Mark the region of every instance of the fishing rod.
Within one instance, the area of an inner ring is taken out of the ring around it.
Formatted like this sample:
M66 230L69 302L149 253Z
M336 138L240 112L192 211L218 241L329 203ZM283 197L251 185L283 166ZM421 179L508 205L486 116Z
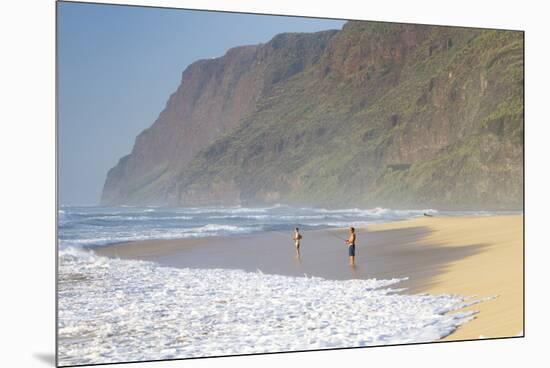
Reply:
M332 236L338 239L345 241L346 241L348 240L344 238L339 236L328 230L323 230Z
M347 239L339 236L328 230L324 230L325 232L338 239L343 241L347 241ZM288 236L292 236L292 232L290 233L288 233L276 230L271 230L271 232L277 233L281 235Z

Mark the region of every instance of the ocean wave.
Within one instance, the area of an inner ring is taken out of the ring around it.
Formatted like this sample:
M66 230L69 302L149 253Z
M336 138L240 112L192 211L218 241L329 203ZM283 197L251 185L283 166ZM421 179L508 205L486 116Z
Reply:
M166 216L158 217L146 216L140 215L142 216L127 215L117 214L113 214L113 215L91 216L86 217L85 221L101 220L105 220L110 221L114 220L123 221L129 221L154 220L158 221L159 220L189 220L195 218L192 216L187 216L183 215L179 216Z
M280 204L276 204L268 207L244 207L240 206L224 207L193 207L178 209L178 211L181 211L197 213L222 213L231 214L254 213L265 213L269 211L284 208L289 208L288 206Z
M334 281L313 277L294 277L218 269L179 269L159 266L149 262L102 258L92 253L70 248L60 251L58 292L59 314L59 362L62 366L96 363L111 363L132 360L150 360L364 346L435 341L449 334L461 324L471 319L473 312L447 313L473 303L457 296L445 295L402 295L389 288L403 279Z
M103 246L119 243L149 240L164 240L214 236L237 235L248 234L263 229L259 226L240 226L213 224L207 224L207 225L195 227L174 229L144 229L132 231L122 230L108 234L106 232L92 233L86 237L81 234L79 238L63 238L59 239L59 243L62 248L66 248L72 246L88 247Z
M346 209L326 209L322 208L313 210L316 212L328 214L342 214L348 216L371 217L380 217L386 215L390 215L394 211L386 208L376 207L377 208L367 209L352 208Z
M439 211L434 209L424 209L420 210L393 210L397 215L406 216L421 216L425 213L434 215L439 213Z
M346 222L342 221L336 222L329 222L313 223L309 223L308 226L319 227L325 227L342 228L346 228L351 226L355 227L359 227L366 226L370 224L372 224L378 222L374 220L372 221L356 221Z
M344 214L349 216L370 217L385 217L391 218L397 216L417 216L425 214L423 213L435 214L439 212L434 209L403 210L395 210L386 208L378 207L369 209L352 208L344 209L327 209L323 208L315 209L311 209L312 211L317 212L329 214Z
M205 208L197 207L195 208L188 208L180 210L187 213L204 214L212 213L229 214L254 213L266 213L270 208L254 208L232 207L207 207Z
M280 219L287 220L311 220L330 219L345 218L345 216L338 214L324 214L320 215L285 215L279 216Z
M209 224L199 227L186 229L182 229L183 232L196 233L198 234L206 232L213 233L225 232L238 233L244 233L252 231L254 229L251 227L243 227L231 225Z
M440 212L434 209L392 209L380 207L362 209L358 208L337 209L315 208L295 208L280 204L267 207L243 207L239 206L227 207L190 208L106 207L63 207L58 214L59 239L62 246L73 245L84 245L88 247L139 240L160 239L171 239L195 237L240 235L256 232L287 229L297 226L303 229L316 229L353 226L358 227L374 223L402 220L423 216L425 214L452 216L473 216L503 214L503 212L485 211L468 211L460 212L444 211Z
M268 219L271 217L268 215L251 215L236 214L232 215L218 215L210 216L206 217L209 219L213 219L217 220L222 219L250 219L261 220Z

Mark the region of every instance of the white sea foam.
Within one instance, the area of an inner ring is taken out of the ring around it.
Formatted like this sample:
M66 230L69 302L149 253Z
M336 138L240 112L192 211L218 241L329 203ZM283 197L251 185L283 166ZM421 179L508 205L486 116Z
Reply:
M279 217L280 219L287 220L311 220L330 219L338 218L340 219L345 217L343 215L335 214L323 214L321 215L284 215Z
M60 244L64 247L72 245L101 246L112 243L156 239L170 239L195 237L240 235L249 233L274 230L285 231L299 226L304 232L314 228L348 227L353 226L358 227L370 224L400 220L421 216L425 213L449 216L496 214L496 212L439 212L433 209L397 210L379 207L367 209L354 208L344 209L296 208L283 205L276 205L269 207L250 208L237 206L232 207L186 208L104 207L72 207L66 206L59 210L58 219Z
M230 225L208 224L201 227L185 229L182 231L187 232L194 234L207 233L214 233L216 234L221 232L242 233L246 233L251 231L251 227L243 227Z
M403 216L420 216L426 213L426 214L430 214L434 215L439 213L437 210L433 209L423 209L421 210L393 210L393 211L396 215Z
M191 207L183 209L185 212L198 213L223 213L232 214L255 213L265 213L271 210L279 208L285 206L279 205L275 205L270 207L243 207L239 206L229 207Z
M460 297L447 295L401 295L388 288L402 280L358 280L334 281L308 277L290 277L246 272L238 270L169 268L146 262L101 258L90 252L69 248L59 252L59 362L63 365L116 362L128 360L147 360L360 346L433 341L450 334L458 325L472 318L472 313L446 313L472 303Z
M342 228L352 226L356 227L360 227L368 225L376 222L376 220L371 220L373 221L360 221L342 222L344 221L336 222L331 222L311 223L307 225L312 226L321 227L325 227L330 226L328 227Z
M219 215L209 216L206 218L211 219L248 219L261 220L268 219L271 217L268 215L245 215L233 214L231 215Z
M320 213L333 214L345 214L350 216L367 217L386 217L390 218L393 216L401 217L405 216L409 217L420 216L425 213L434 214L438 213L438 211L434 209L403 210L395 210L379 207L368 209L351 208L345 209L326 209L322 208L316 209L314 208L309 210Z
M146 220L154 220L158 219L150 216L146 216L118 215L103 215L101 216L89 216L86 220L106 220L110 221L119 220L125 221ZM193 219L193 216L177 215L179 216L164 216L159 219L166 220L188 220Z
M231 225L207 224L203 226L177 229L152 229L131 231L129 230L119 230L118 233L108 236L94 235L93 237L87 238L60 240L61 247L74 246L101 246L125 242L149 240L163 240L206 237L213 236L236 235L242 235L251 233L262 229L257 226L248 226L244 227Z

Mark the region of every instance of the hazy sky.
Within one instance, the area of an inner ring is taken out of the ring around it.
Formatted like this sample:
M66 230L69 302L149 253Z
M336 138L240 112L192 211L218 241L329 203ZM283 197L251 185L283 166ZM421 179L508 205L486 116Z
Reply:
M119 158L130 152L137 134L152 124L164 106L170 94L174 92L179 84L182 71L191 63L199 59L223 56L226 50L234 46L267 42L275 35L282 32L312 32L328 29L340 29L344 22L318 19L163 9L89 4L58 3L58 82L59 102L58 119L59 186L60 204L91 205L98 203L107 171L118 162Z

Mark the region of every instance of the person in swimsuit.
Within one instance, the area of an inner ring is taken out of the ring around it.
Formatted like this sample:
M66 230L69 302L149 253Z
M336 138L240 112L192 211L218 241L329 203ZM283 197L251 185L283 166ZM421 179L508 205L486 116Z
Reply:
M350 227L350 234L346 242L348 245L348 250L349 262L350 266L355 266L355 242L356 238L355 231L354 227Z
M299 258L300 258L300 242L302 238L302 236L299 231L299 229L297 226L293 235L293 239L295 244L296 250L296 257Z

